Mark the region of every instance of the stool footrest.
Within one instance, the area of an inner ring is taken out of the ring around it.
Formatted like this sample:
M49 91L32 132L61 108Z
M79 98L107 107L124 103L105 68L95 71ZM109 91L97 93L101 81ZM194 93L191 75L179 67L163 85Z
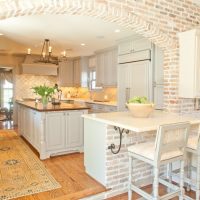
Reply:
M164 185L173 190L179 190L180 192L180 188L177 186L161 178L159 178L159 182Z
M139 188L134 185L131 185L131 190L135 191L137 193L146 199L151 200L153 200L153 196L151 195Z
M186 195L184 195L184 199L187 200L194 200L194 199Z
M180 190L178 190L167 194L160 197L160 200L167 200L171 199L175 197L177 197L178 193L179 195Z

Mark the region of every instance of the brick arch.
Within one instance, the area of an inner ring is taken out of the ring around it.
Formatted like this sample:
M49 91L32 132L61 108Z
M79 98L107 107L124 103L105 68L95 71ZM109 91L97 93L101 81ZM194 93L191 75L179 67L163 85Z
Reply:
M0 3L0 19L4 19L12 17L16 17L28 15L49 14L64 14L79 15L90 16L101 19L108 22L114 22L124 27L124 28L128 28L148 39L158 46L164 50L164 73L165 85L164 89L165 93L164 97L165 103L165 109L178 112L178 105L177 88L173 86L178 84L176 79L173 83L170 80L174 79L177 73L178 59L177 44L177 40L171 37L160 30L158 26L156 26L152 23L145 21L141 16L137 16L133 11L134 11L133 7L125 0L39 0L2 0Z

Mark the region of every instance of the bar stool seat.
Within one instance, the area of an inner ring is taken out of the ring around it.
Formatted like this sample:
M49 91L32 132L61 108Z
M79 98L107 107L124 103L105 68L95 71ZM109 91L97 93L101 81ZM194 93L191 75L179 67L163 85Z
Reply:
M155 158L155 142L145 142L147 143L142 143L130 146L129 148L128 146L128 151L132 153L136 154L141 157L143 157L150 160L151 163ZM161 161L162 161L174 158L175 157L181 156L184 154L178 148L177 150L164 153L161 157Z
M184 122L180 123L167 124L162 125L158 128L155 142L149 142L137 144L132 146L128 147L129 163L129 173L128 196L128 200L132 200L132 191L136 192L143 197L148 200L167 200L172 198L178 196L180 200L183 200L184 194L184 187L183 189L184 181L184 163L185 151L188 139L188 133L190 126L190 122ZM152 166L153 168L153 195L147 193L141 189L133 182L132 178L134 177L132 174L134 166L133 160L136 159L142 161ZM180 181L179 186L172 183L171 180L167 181L159 177L160 173L160 166L168 164L175 161L181 161L180 176ZM166 186L170 189L169 193L159 197L159 183L160 183Z

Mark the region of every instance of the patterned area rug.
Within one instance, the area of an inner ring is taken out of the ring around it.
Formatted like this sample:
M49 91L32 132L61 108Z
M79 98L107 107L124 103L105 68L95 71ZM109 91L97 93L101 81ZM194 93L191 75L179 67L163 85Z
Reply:
M21 138L17 136L16 132L9 130L0 130L0 200L6 200L29 195L37 193L56 189L61 187L52 176L51 176L42 163L38 158Z

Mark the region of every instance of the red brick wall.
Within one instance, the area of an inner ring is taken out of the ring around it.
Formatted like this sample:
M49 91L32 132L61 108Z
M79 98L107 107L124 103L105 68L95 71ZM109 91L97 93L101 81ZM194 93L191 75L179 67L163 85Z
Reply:
M100 18L106 21L115 22L140 34L153 42L164 50L164 91L165 93L164 97L165 107L170 111L179 112L182 107L180 104L184 102L184 100L178 98L178 88L179 66L178 44L177 33L186 30L196 27L200 21L200 7L192 3L192 0L39 0L2 0L0 3L0 19L27 15L42 14L60 14L85 15ZM193 109L193 100L183 103Z

